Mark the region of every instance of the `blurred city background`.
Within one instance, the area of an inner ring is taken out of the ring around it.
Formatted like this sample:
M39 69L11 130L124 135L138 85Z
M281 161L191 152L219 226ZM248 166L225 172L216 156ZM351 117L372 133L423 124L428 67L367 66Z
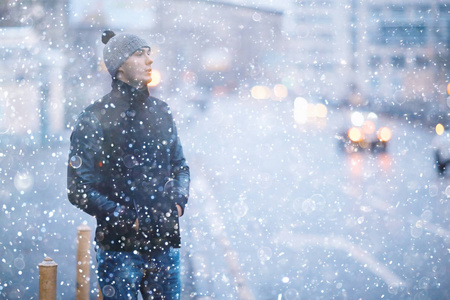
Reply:
M151 43L154 62L151 94L167 102L173 110L192 175L190 206L182 219L184 299L450 299L450 244L449 213L450 181L445 169L450 160L449 147L450 103L449 90L450 0L278 0L191 1L187 0L0 0L0 196L2 237L0 241L0 295L5 299L38 299L38 264L48 255L58 263L58 299L75 299L76 227L84 223L95 229L95 220L72 206L66 196L66 173L71 127L84 107L109 92L111 79L102 61L101 33L106 29L138 34ZM91 298L96 300L95 259L92 255Z

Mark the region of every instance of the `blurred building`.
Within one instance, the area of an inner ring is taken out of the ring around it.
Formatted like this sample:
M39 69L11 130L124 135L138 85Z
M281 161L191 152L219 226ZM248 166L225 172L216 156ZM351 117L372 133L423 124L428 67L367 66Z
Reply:
M24 133L39 129L44 134L61 131L67 123L71 123L86 105L96 100L109 90L110 77L103 64L101 34L106 29L135 33L144 36L152 45L155 60L154 68L161 76L161 83L152 88L152 93L165 99L175 99L180 102L204 99L227 93L250 94L253 87L259 86L273 96L275 87L291 100L298 96L335 105L347 104L368 106L373 109L424 113L435 110L449 110L445 86L448 82L450 30L449 0L349 0L341 1L287 0L283 1L243 0L200 1L196 0L136 0L132 2L120 0L25 0L21 2L6 0L0 3L0 50L2 50L0 90L0 127L3 132Z
M0 48L2 52L2 56L0 62L0 133L5 134L25 134L32 129L39 128L40 123L39 116L40 107L39 82L33 79L38 71L38 62L32 59L34 50L39 43L38 37L34 32L33 28L29 27L15 27L0 27Z
M137 0L132 3L117 1L71 1L71 14L69 18L69 36L74 50L69 53L71 60L77 61L72 67L72 83L68 88L73 90L71 102L73 111L80 111L75 106L81 106L100 97L103 92L98 91L99 82L110 81L109 75L102 65L102 52L103 46L100 41L101 32L105 29L135 33L145 37L151 44L155 62L153 66L161 75L161 84L153 88L152 92L165 98L170 97L183 101L228 93L235 93L244 85L249 94L251 86L257 84L273 85L278 82L279 73L285 71L280 63L285 59L282 49L286 48L281 33L283 22L283 14L279 10L267 8L258 8L219 1L153 1ZM82 81L84 87L75 90L72 86L79 86ZM100 70L103 74L102 79L95 75ZM87 77L80 76L80 72L91 74ZM107 88L104 84L103 91Z
M39 144L46 141L56 134L61 133L64 129L64 108L65 96L63 76L65 65L64 43L65 14L54 12L64 10L65 0L57 0L37 1L27 0L19 3L11 0L0 2L0 133L10 137L14 136L27 144Z
M449 110L446 101L446 86L448 82L450 29L450 1L434 0L413 0L407 1L391 0L363 1L357 3L355 10L358 14L357 47L355 54L356 68L355 84L362 96L375 106L393 107L399 110L419 112L443 109Z
M306 94L314 98L322 98L335 103L348 103L354 105L370 106L379 110L385 110L413 112L422 110L449 109L446 100L446 83L448 83L448 66L450 34L450 2L438 0L381 0L317 1L310 0L300 1L292 1L289 9L294 16L293 34L295 54L290 54L297 67L298 77L297 83Z
M352 65L354 42L352 38L352 31L355 25L352 21L352 8L349 1L336 1L330 0L316 1L310 0L298 1L292 0L285 16L292 19L290 23L290 28L286 28L291 44L290 56L296 68L295 89L298 94L316 101L321 99L332 104L339 104L349 96L349 89L352 83Z

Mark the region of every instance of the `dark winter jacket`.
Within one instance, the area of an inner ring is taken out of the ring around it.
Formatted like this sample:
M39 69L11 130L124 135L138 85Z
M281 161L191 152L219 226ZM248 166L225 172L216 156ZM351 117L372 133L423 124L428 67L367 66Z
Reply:
M149 251L156 249L180 246L180 233L176 203L184 209L188 199L190 176L170 109L166 103L150 96L147 91L141 91L115 79L112 91L101 99L89 106L81 113L71 136L71 142L68 171L68 197L71 203L97 219L96 241L99 246L107 250L116 251ZM139 221L139 231L132 227L137 217Z

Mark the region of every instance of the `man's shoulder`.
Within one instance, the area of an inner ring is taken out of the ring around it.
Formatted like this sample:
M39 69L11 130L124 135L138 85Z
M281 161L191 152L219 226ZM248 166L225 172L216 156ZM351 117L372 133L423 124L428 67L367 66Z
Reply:
M103 106L103 102L102 99L97 99L97 100L93 102L84 108L79 114L77 118L78 123L79 122L87 122L92 123L93 119L99 120L101 113L101 107Z
M152 106L168 106L168 104L164 101L160 99L153 96L149 96L147 100L148 101L149 101Z
M148 100L150 103L150 107L153 107L156 111L160 112L169 113L170 115L170 108L168 104L164 101L155 97L151 96L149 96Z
M89 105L85 107L81 113L81 115L90 115L94 114L96 117L100 119L103 114L105 109L111 106L111 107L115 106L112 103L110 94L107 94L101 98L99 98L90 103Z
M84 112L92 113L96 113L100 112L103 107L104 107L105 103L105 97L98 99L93 102L86 107L83 111Z

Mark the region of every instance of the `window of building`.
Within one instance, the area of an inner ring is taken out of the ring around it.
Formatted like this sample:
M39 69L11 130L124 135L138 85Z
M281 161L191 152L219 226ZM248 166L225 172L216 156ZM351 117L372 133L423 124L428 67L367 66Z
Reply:
M373 6L371 9L372 18L375 20L378 20L383 16L383 12L382 7L378 6Z
M377 55L373 55L375 56L370 57L368 63L369 67L372 69L378 69L381 65L381 57Z
M444 4L440 4L439 7L439 11L441 15L446 15L450 14L450 5Z
M405 15L405 8L402 6L394 6L392 7L391 8L391 14L394 19L396 19L403 18Z
M405 68L406 62L405 57L402 55L397 55L399 56L395 56L391 57L391 63L393 67L397 69L401 69Z
M377 41L381 44L405 46L422 45L426 44L427 40L427 32L425 24L411 24L393 25L389 23L385 23L380 25Z
M378 76L372 76L371 80L370 81L370 85L372 90L375 90L379 88L381 84L380 80Z
M303 1L298 1L297 3L297 1L294 3L302 7L313 6L315 3L315 1L307 0L301 0Z
M419 68L425 69L429 64L429 58L424 55L420 56L416 56L416 67Z
M313 68L316 70L321 71L333 71L334 67L333 63L329 62L322 62L320 63L314 64Z
M427 20L429 18L430 14L430 6L428 5L418 5L414 10L414 17L417 19L423 20Z
M317 34L317 38L320 39L326 40L329 41L333 40L333 36L334 37L332 33L328 32L325 32Z

